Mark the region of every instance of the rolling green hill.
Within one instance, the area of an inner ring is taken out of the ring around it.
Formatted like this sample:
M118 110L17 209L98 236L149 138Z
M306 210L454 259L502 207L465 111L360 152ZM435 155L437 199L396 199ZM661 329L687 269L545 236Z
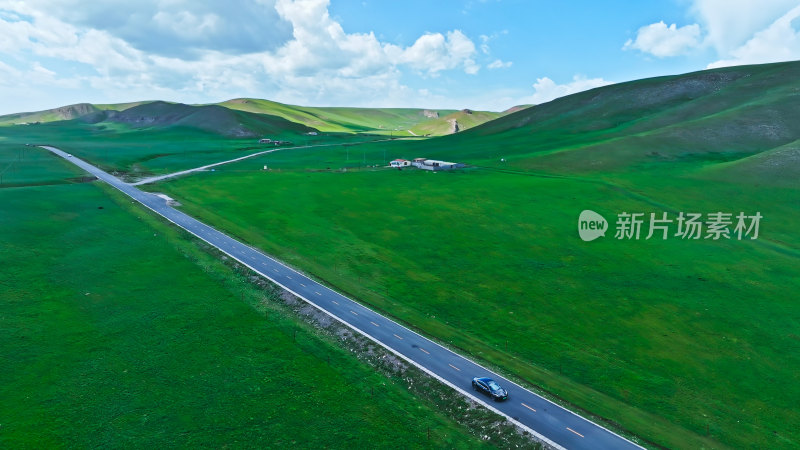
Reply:
M415 134L425 136L425 135L440 136L463 131L490 121L502 116L502 113L479 111L474 111L467 109L448 114L442 117L434 118L421 123L415 126L411 129Z
M298 122L325 132L376 132L406 136L429 134L434 135L441 135L450 133L450 125L446 119L455 118L466 128L472 127L500 116L500 113L476 111L472 114L467 114L462 111L448 110L431 110L411 108L359 108L337 107L306 107L290 105L265 100L240 98L227 101L219 104L228 108L252 112L276 115L291 121Z
M302 124L290 121L278 116L233 110L217 105L194 106L177 103L170 103L157 101L130 108L118 113L110 114L107 119L113 122L122 123L141 128L156 128L179 127L198 129L230 137L255 137L267 134L274 135L281 135L287 133L305 133L315 130Z
M444 139L417 144L432 157L490 165L564 173L610 171L659 164L701 160L717 161L738 159L788 144L800 138L800 122L794 119L800 105L800 61L772 64L734 67L640 80L603 87L557 99L548 103L528 108Z
M74 119L83 116L99 112L100 108L88 103L80 103L42 111L18 113L0 116L0 125L8 125L50 122Z
M289 105L262 99L238 98L216 104L202 105L189 105L159 101L146 101L112 104L94 104L84 103L35 112L18 113L0 116L0 125L34 124L79 119L92 123L108 120L130 124L163 126L169 124L201 129L231 136L254 136L260 133L279 133L283 130L291 132L316 130L337 133L374 133L401 136L410 136L427 134L436 136L451 133L451 126L447 119L457 119L461 130L470 128L501 116L506 113L480 111L430 110L411 108L308 107ZM234 114L224 113L219 107L229 110Z
M123 111L129 108L147 103L149 101L142 101L138 102L134 102L114 104L95 104L83 103L65 106L41 111L17 113L0 116L0 125L11 125L22 124L43 123L76 119L83 117L97 117L99 113L106 111Z
M754 185L769 185L789 187L797 187L800 183L800 139L785 145L744 158L733 161L716 164L699 173L700 176L711 179L726 180L733 179L743 183Z
M406 108L379 108L307 107L288 105L267 100L251 99L233 99L219 104L228 108L264 114L271 114L327 132L342 132L387 131L399 128L407 128L427 118L423 114L423 110Z

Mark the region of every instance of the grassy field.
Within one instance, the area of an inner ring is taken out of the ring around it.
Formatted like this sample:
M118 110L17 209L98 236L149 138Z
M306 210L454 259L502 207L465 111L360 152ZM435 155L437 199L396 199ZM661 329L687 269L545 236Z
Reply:
M48 152L18 144L10 144L0 139L0 187L27 186L39 184L67 183L77 181L86 174L67 165L56 163L57 158Z
M800 323L796 301L800 286L800 244L796 231L800 196L795 179L798 125L791 121L799 62L736 68L633 82L580 94L526 110L455 136L416 142L393 142L275 154L153 187L180 200L189 212L305 270L358 299L558 397L663 446L691 448L747 447L788 448L800 445L800 417L794 399L800 398ZM622 212L667 213L674 219L678 212L763 214L759 240L612 239L616 215ZM395 158L434 157L479 166L449 174L364 168ZM580 241L575 230L578 214L585 209L597 210L611 222L612 234L591 244Z
M258 289L172 228L136 206L120 194L97 183L64 183L76 175L67 164L43 152L22 158L41 169L35 177L20 168L15 187L0 186L0 264L0 364L0 448L103 447L304 447L478 448L486 445L410 394L404 386L375 372L323 335L299 323ZM16 153L0 147L0 164L16 158Z
M187 211L313 274L370 305L556 395L664 445L682 447L754 446L779 447L798 442L795 425L800 421L793 401L800 393L795 293L800 291L796 235L791 234L800 194L792 189L761 189L766 202L735 196L737 185L720 185L710 192L709 183L688 178L650 186L636 193L624 185L640 186L635 176L613 185L602 180L552 179L479 170L437 174L415 171L397 171L248 173L233 171L200 175L157 186L185 204ZM668 210L760 212L770 219L763 224L761 241L602 241L582 243L575 232L577 214L588 207L610 218L622 211L660 212Z
M681 448L791 448L800 445L800 418L795 399L800 398L800 321L796 300L800 287L800 243L796 231L800 193L796 182L800 126L794 121L800 62L716 70L609 86L527 109L459 134L437 139L356 144L352 136L326 136L317 138L334 146L282 151L151 187L181 201L186 211L318 277L339 290L580 409L662 446ZM68 123L5 128L1 145L12 146L33 138L54 143L107 168L137 173L161 173L250 153L247 141L229 140L182 128L146 133L121 128ZM673 219L678 212L763 214L759 240L613 240L615 216L622 212L669 213ZM430 157L471 164L471 168L448 173L380 169L388 160L399 158ZM586 244L576 234L578 213L589 208L606 216L613 230L605 238ZM11 168L16 151L2 160Z
M242 156L260 151L276 148L258 144L254 138L233 139L196 129L178 128L147 130L138 130L123 124L90 124L75 120L33 125L0 127L0 145L4 145L9 149L23 149L26 143L51 143L108 171L134 179L156 174L170 173ZM312 145L330 145L338 147L343 145L385 138L374 136L331 133L317 136L298 135L294 133L272 135L274 138L289 139L297 146Z

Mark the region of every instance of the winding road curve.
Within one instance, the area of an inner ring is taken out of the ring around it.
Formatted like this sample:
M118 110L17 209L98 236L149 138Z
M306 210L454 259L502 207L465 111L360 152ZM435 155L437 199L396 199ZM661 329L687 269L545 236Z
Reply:
M88 163L51 146L41 146L104 181L163 217L208 243L317 308L409 362L443 383L500 414L553 447L573 449L641 449L642 447L542 397L424 337L295 271L282 263L169 206L164 198L142 191L130 184L124 182ZM509 393L509 400L498 404L471 390L471 379L476 376L488 376L497 380Z

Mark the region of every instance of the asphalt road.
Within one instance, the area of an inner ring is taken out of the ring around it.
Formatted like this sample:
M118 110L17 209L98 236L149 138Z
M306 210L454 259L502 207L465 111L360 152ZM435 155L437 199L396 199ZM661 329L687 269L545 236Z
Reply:
M418 367L437 379L503 415L546 442L556 447L572 449L638 449L642 447L542 397L422 336L289 268L280 262L167 205L166 200L153 194L144 192L89 164L54 147L42 146L116 188L153 211L205 241L267 278ZM471 379L476 376L487 376L493 378L509 392L509 400L499 403L471 390Z

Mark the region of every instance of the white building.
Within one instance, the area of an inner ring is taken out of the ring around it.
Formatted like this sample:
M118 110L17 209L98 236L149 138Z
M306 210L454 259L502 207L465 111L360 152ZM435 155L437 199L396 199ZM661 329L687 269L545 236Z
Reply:
M415 167L425 170L439 171L440 170L448 170L452 169L465 167L465 164L461 163L457 163L421 158L415 158L412 164Z
M390 162L390 166L394 168L398 168L407 167L411 165L411 162L407 160L403 159L396 159Z

